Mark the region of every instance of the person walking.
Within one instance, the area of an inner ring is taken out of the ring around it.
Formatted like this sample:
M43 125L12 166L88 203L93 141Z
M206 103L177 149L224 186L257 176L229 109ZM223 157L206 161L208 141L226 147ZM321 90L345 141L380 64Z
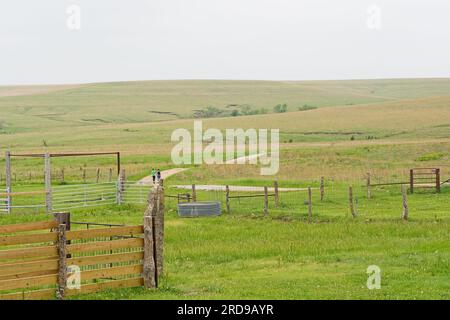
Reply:
M161 172L159 168L156 173L157 182L159 183L161 179Z
M157 170L156 172L155 168L152 168L151 172L153 183L154 185L156 181Z

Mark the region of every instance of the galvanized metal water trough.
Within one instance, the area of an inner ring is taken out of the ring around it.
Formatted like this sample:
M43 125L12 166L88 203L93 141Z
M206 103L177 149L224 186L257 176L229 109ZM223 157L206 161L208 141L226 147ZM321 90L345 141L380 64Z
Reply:
M215 216L219 216L221 213L221 202L193 202L191 203L182 203L178 204L178 215L181 217L194 217Z

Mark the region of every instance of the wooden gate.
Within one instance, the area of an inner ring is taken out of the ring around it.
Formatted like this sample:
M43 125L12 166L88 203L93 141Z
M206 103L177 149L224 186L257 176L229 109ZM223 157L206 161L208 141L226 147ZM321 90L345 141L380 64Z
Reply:
M440 168L414 168L410 170L410 192L413 193L415 189L420 188L434 188L438 194L441 190Z

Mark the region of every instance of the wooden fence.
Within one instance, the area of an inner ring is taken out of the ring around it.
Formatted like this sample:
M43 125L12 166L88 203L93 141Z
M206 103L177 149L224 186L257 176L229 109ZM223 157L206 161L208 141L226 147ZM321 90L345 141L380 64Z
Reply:
M367 197L370 199L372 195L372 187L380 187L398 185L409 185L409 189L410 193L414 193L415 189L423 188L424 189L428 188L435 189L436 193L441 193L441 185L449 181L450 179L446 181L441 182L441 172L440 168L414 168L409 170L409 181L399 182L391 182L377 183L375 184L371 182L371 174L367 173L366 177Z
M154 289L158 284L158 277L163 273L164 218L163 189L159 187L148 196L150 202L145 214L143 225L129 226L112 226L107 228L92 223L89 230L70 230L70 214L66 213L55 214L55 220L15 225L0 226L0 277L0 299L62 299L69 296L96 292L106 289L143 286Z
M441 185L440 168L414 168L410 170L410 192L413 193L415 189L420 188L434 188L437 193L440 193L441 189Z

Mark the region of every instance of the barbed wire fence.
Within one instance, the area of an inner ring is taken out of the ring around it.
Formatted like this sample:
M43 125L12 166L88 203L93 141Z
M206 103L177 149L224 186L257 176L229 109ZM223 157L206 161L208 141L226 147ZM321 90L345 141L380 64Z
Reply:
M408 182L401 183L384 180L385 184L372 186L367 184L367 176L348 182L336 181L332 179L321 178L306 184L312 187L284 187L280 185L277 192L275 186L254 186L250 187L238 186L200 185L172 186L166 191L167 207L173 211L177 211L177 204L183 202L203 202L216 201L221 203L223 214L235 215L266 216L283 219L291 219L296 218L308 221L333 221L337 219L347 218L364 219L368 221L375 219L395 220L404 218L403 214L405 207L414 213L414 219L433 219L446 216L446 211L440 206L438 201L447 197L450 192L450 188L443 188L440 193L425 189L419 191L412 194L408 193Z
M197 185L194 191L191 186L170 186L166 189L168 208L176 211L178 202L205 201L220 201L224 214L264 216L268 214L273 217L286 218L292 217L315 221L331 220L338 218L355 216L370 219L380 217L396 217L401 216L403 201L402 186L407 186L409 179L409 170L398 171L388 176L385 170L375 170L365 174L361 173L345 181L341 179L322 177L309 181L301 181L297 187L291 182L285 185L281 182L276 193L275 182L263 182L258 186L229 186L221 185ZM125 203L146 204L148 194L152 186L146 186L134 181L125 180L120 184L112 170L92 169L88 175L86 170L86 182L77 183L72 180L66 183L65 170L57 170L52 175L52 210L59 211ZM8 204L7 190L0 185L0 213L8 212L8 208L39 212L45 209L45 193L35 193L36 186L21 185L21 192L14 194L12 202ZM428 191L420 191L409 197L410 206L412 211L420 212L421 217L431 218L445 214L444 210L434 202L440 197ZM446 183L450 175L448 167L442 166L442 184ZM77 168L77 175L83 181L83 169ZM443 188L444 197L450 188ZM73 178L73 172L68 175Z

